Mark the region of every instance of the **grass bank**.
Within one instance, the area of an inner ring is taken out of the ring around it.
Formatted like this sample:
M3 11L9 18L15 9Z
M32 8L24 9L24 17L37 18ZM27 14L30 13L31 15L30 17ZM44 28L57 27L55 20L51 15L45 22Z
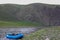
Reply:
M24 37L23 40L45 40L47 36L50 40L60 40L60 27L53 27L51 28L45 28L38 31L29 35Z
M12 26L16 26L14 27L19 26L17 27L22 26L41 26L43 24L35 22L34 22L22 21L17 22L13 21L15 22L5 21L0 21L0 27L4 26L2 27L6 26L4 27Z

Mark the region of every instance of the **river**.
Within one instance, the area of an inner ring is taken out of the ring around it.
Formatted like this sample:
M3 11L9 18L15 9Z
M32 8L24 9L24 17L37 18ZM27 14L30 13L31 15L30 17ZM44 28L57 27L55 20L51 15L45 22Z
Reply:
M29 34L34 32L38 30L39 29L41 28L38 27L30 27L26 28L0 28L0 38L1 40L5 40L5 35L8 33L19 33L28 34L29 36ZM6 38L6 40L7 40L7 39Z

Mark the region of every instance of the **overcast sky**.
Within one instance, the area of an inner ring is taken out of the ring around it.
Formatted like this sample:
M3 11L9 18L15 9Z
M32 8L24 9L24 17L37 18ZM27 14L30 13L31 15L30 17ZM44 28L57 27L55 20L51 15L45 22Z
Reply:
M25 4L36 3L42 3L53 4L60 4L60 0L0 0L0 4L8 3L19 4Z

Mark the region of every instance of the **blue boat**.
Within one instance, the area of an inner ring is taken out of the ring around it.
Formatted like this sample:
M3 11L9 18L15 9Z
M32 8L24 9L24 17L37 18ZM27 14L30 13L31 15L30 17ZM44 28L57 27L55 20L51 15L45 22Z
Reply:
M24 34L20 33L18 34L8 34L7 33L6 38L11 39L22 39L24 36Z

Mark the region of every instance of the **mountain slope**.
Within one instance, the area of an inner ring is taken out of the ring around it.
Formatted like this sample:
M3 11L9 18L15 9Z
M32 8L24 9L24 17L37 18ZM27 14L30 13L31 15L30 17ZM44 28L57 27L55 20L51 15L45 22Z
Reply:
M38 3L32 3L34 4L24 5L10 4L1 4L0 7L0 20L9 21L22 21L20 20L25 21L38 22L42 23L46 25L51 26L51 25L54 26L59 26L60 24L60 17L59 19L60 15L60 5L54 5L44 4Z

